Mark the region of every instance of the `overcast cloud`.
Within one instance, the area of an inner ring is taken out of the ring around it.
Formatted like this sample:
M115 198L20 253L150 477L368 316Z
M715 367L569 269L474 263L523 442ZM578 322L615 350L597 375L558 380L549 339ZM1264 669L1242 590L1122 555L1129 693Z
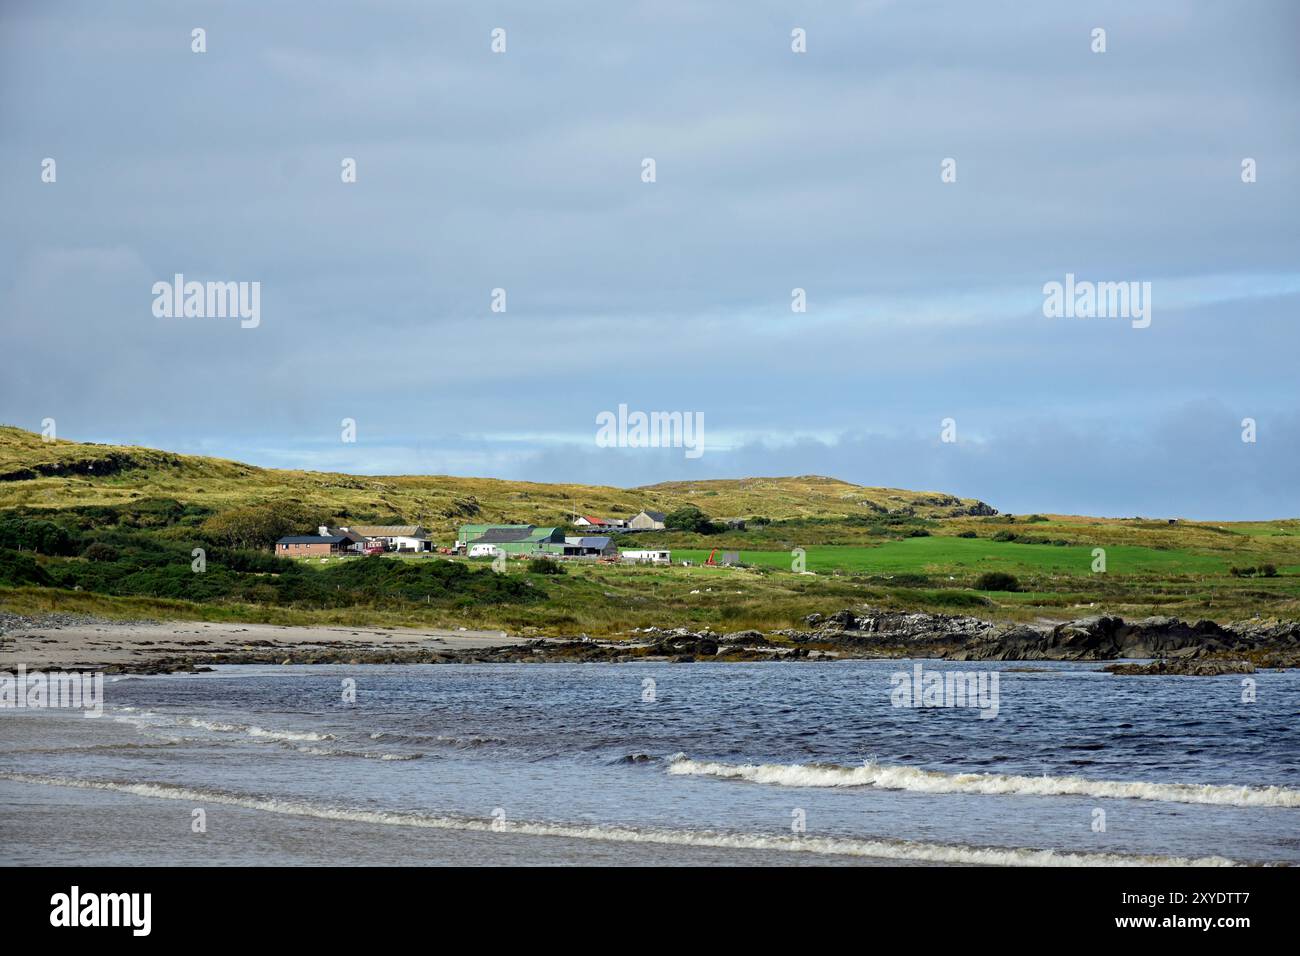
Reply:
M0 308L0 421L34 429L53 416L61 437L151 445L275 465L376 473L445 473L627 485L682 478L808 473L979 497L1004 510L1233 518L1300 516L1300 313L1299 6L1291 2L1047 3L378 3L10 3L0 6ZM189 279L261 282L261 326L242 330L236 320L155 318L151 285L180 272ZM1152 282L1152 322L1044 318L1042 286L1071 272L1083 280ZM618 407L703 412L707 451L597 448L595 416ZM790 52L791 28L807 29L808 53ZM790 312L793 287L807 289L808 313ZM340 442L341 418L357 420L358 442ZM507 29L507 53L489 51L492 28ZM340 182L342 158L357 159L358 182ZM657 183L640 182L642 157L657 160ZM940 183L943 158L957 159L958 182ZM1107 29L1107 53L1090 51L1092 28ZM495 287L507 289L508 313L488 309ZM207 30L207 53L191 53L192 28ZM1241 182L1242 158L1257 160L1258 182ZM942 419L956 420L958 442L940 442ZM1258 421L1258 442L1240 440L1244 417ZM57 183L41 182L43 158L57 160Z

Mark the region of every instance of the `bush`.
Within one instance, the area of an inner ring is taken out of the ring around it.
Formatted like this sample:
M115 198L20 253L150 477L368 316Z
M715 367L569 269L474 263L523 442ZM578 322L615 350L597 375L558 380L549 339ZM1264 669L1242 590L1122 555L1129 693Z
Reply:
M960 538L973 539L979 536L973 531L967 530L961 532L956 536Z
M992 536L992 541L1003 542L1012 542L1017 540L1020 535L1004 530L996 533Z
M97 541L92 543L82 552L81 557L87 560L94 561L115 562L119 557L118 549L109 544Z
M988 591L999 591L1014 592L1020 590L1020 585L1016 576L1003 572L986 572L977 579L974 586L977 590Z
M528 563L527 570L532 573L551 575L561 575L567 573L565 568L559 561L547 558L539 558L532 558Z
M48 586L51 582L49 574L29 555L9 550L0 550L0 585L16 587L26 585Z
M1278 572L1276 566L1270 563L1260 565L1259 574L1264 577L1276 577Z
M15 517L0 520L0 548L38 552L47 555L72 556L80 552L81 544L77 536L58 524L40 519Z

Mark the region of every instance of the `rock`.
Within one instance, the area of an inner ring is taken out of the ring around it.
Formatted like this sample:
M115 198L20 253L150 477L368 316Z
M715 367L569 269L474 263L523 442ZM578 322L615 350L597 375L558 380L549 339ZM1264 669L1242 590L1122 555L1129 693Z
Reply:
M1173 660L1165 659L1146 664L1112 664L1102 668L1107 672L1119 675L1141 676L1154 675L1206 676L1216 676L1240 674L1252 674L1256 672L1254 665L1247 661L1193 659L1185 657Z
M761 632L754 630L741 631L726 633L719 640L719 644L732 645L764 646L770 643Z

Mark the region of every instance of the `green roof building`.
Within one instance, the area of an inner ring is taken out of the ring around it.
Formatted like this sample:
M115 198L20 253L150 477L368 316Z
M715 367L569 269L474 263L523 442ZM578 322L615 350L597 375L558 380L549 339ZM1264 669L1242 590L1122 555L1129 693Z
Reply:
M459 542L468 548L473 545L489 545L498 550L508 554L564 553L565 538L561 529L557 527L537 527L530 525L464 525L459 530Z

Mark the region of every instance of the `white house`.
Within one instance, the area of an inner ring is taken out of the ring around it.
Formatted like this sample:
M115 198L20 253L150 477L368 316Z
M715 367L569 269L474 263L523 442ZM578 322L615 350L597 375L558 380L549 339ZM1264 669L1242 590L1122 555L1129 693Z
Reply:
M630 549L619 552L621 560L631 563L671 564L671 552L667 550L637 549Z

